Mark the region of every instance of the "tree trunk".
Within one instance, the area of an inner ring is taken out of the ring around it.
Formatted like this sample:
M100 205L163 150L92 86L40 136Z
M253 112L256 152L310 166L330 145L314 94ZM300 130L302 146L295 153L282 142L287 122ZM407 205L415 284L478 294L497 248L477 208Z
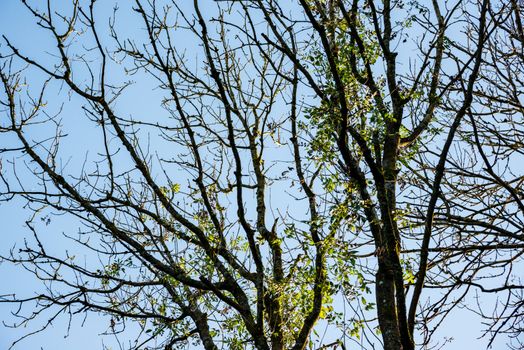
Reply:
M379 324L382 335L385 350L403 350L401 340L397 314L397 309L395 299L395 287L394 274L387 262L383 261L384 257L379 257L379 267L376 276L376 294L377 308Z

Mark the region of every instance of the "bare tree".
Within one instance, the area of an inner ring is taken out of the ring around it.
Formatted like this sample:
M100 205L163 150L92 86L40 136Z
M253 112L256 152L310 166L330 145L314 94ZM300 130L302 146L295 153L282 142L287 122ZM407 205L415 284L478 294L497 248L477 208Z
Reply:
M108 20L93 1L73 1L66 10L49 1L45 7L20 2L54 43L52 54L35 53L5 36L0 76L3 84L1 130L7 146L2 148L2 201L25 200L30 217L26 224L33 238L1 259L24 267L43 283L44 291L29 296L7 295L1 301L32 306L16 328L52 310L52 317L42 330L60 315L93 312L112 316L107 333L119 334L130 322L141 328L130 348L175 349L197 342L205 349L347 349L346 341L355 340L362 347L406 350L442 343L433 334L457 306L466 305L488 321L486 332L492 341L500 332L518 336L522 323L522 284L513 271L522 264L524 206L518 162L522 154L522 9L517 1L455 2L302 0L290 4L268 0L204 2L135 1L132 9L115 10ZM68 250L56 253L46 233L66 215ZM475 292L503 295L507 298L489 310L473 303ZM90 141L70 148L65 146L74 135L89 135ZM140 29L127 35L121 16L135 20ZM333 335L329 340L313 332L320 326ZM352 312L340 312L341 305L347 305Z

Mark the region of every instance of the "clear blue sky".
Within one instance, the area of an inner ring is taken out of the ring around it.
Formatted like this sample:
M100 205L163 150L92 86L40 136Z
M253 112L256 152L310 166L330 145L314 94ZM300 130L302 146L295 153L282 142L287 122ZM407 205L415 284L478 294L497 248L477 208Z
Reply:
M71 349L81 350L102 349L102 344L112 345L114 350L118 348L113 338L99 335L108 328L109 319L92 314L84 322L82 316L76 315L69 337L65 337L67 318L62 316L45 332L28 338L14 348L18 350L31 350L44 349L48 350ZM2 0L0 4L0 32L28 53L38 55L44 52L52 52L52 43L34 23L32 19L17 0ZM486 340L477 340L481 327L479 319L470 312L457 310L453 315L449 317L439 333L443 336L455 338L445 349L457 350L462 349L481 349ZM1 234L0 251L5 254L16 242L19 246L24 238L30 234L23 224L29 214L21 208L21 202L14 201L9 204L0 204ZM37 290L42 286L31 275L17 268L3 263L0 267L0 294L15 292L30 295L33 290ZM155 94L151 90L151 86L145 86L141 93L127 99L129 109L139 113L159 107L147 105L148 94ZM19 336L32 330L29 328L14 330L0 325L0 350L7 349L11 342ZM69 139L70 152L74 152L78 144L90 143L89 132L77 130L78 138ZM57 219L52 225L54 232L48 232L51 240L53 235L59 235L62 231L75 230L75 227L67 227L71 223L66 220ZM15 320L10 312L15 306L0 304L0 319L9 324ZM139 30L131 19L134 14L130 16L120 16L121 26L131 32ZM494 348L499 349L505 348L502 338ZM67 246L55 245L55 250L67 249ZM5 52L5 46L3 41L0 45L0 51ZM81 159L75 159L71 161L80 163ZM42 324L38 320L34 325ZM69 110L67 105L65 111Z

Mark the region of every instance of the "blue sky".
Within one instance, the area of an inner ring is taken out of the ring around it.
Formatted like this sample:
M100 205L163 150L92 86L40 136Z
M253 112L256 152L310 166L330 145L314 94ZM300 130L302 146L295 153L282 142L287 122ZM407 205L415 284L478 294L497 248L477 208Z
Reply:
M109 322L108 318L92 314L85 320L77 315L73 321L69 336L65 337L66 333L67 317L61 317L46 331L24 340L14 349L23 350L44 349L48 350L69 349L101 349L103 344L118 348L113 338L99 336L107 329ZM39 55L44 52L51 52L52 41L35 25L28 13L18 1L5 0L0 2L0 32L28 53ZM470 312L463 310L458 310L449 317L439 333L444 336L456 339L444 349L481 349L486 340L475 340L480 334L480 320ZM5 253L15 244L20 245L29 232L23 225L29 214L21 208L21 201L14 201L8 204L0 203L0 216L3 222L0 232L2 236L1 252ZM30 295L33 290L38 290L42 286L31 275L16 267L4 264L0 266L0 294L11 292L20 292ZM142 91L135 90L121 103L126 110L140 115L154 113L156 107L147 104L148 97L156 95L152 84L145 82L141 85ZM87 143L96 144L91 137L96 137L80 124L70 130L71 136L67 138L65 146L73 153ZM46 318L42 318L29 328L14 330L0 325L0 349L6 349L14 339L38 326L41 322L45 322ZM65 219L55 218L46 238L55 243L52 235L60 235L62 231L67 231L71 222ZM132 19L136 14L120 15L120 28L125 29L127 33L138 33L140 29ZM10 312L16 307L0 303L0 319L9 324L15 320ZM76 105L74 100L66 103L64 114L70 113L70 117L74 117ZM58 243L52 247L58 251L71 248ZM70 160L72 166L82 163L82 158ZM494 348L504 348L503 338ZM3 41L0 45L0 51L5 53L5 46ZM106 8L101 15L107 14L110 8ZM57 88L57 94L62 93ZM55 242L64 242L62 239Z

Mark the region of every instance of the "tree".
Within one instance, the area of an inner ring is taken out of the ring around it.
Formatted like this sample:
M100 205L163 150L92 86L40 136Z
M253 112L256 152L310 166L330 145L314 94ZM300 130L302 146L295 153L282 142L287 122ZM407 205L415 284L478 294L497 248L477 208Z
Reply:
M34 305L16 327L26 324L45 311L54 310L51 322L57 315L95 312L112 316L108 332L117 334L131 321L142 329L131 348L181 348L195 341L206 349L265 349L346 348L346 339L360 339L361 346L375 346L380 333L383 349L414 349L416 344L430 346L436 329L462 302L487 319L490 339L503 332L517 335L522 327L522 284L513 271L521 262L524 209L517 162L522 153L522 9L517 1L447 2L390 1L300 0L292 4L264 0L209 2L186 3L135 0L132 12L115 8L107 26L96 1L73 1L68 10L22 3L53 42L53 52L47 56L31 53L5 36L1 74L3 86L1 131L8 145L2 149L2 200L25 200L32 217L26 223L34 238L2 260L22 265L44 283L46 290L33 296L4 296L4 302ZM472 305L471 292L505 293L507 300L489 309ZM43 235L62 222L68 226L63 236L71 241L67 251L53 252L53 241ZM138 21L141 29L126 36L120 15ZM315 331L321 324L344 340L325 341ZM68 146L73 135L90 135L88 144ZM341 304L352 306L352 314L338 311Z

